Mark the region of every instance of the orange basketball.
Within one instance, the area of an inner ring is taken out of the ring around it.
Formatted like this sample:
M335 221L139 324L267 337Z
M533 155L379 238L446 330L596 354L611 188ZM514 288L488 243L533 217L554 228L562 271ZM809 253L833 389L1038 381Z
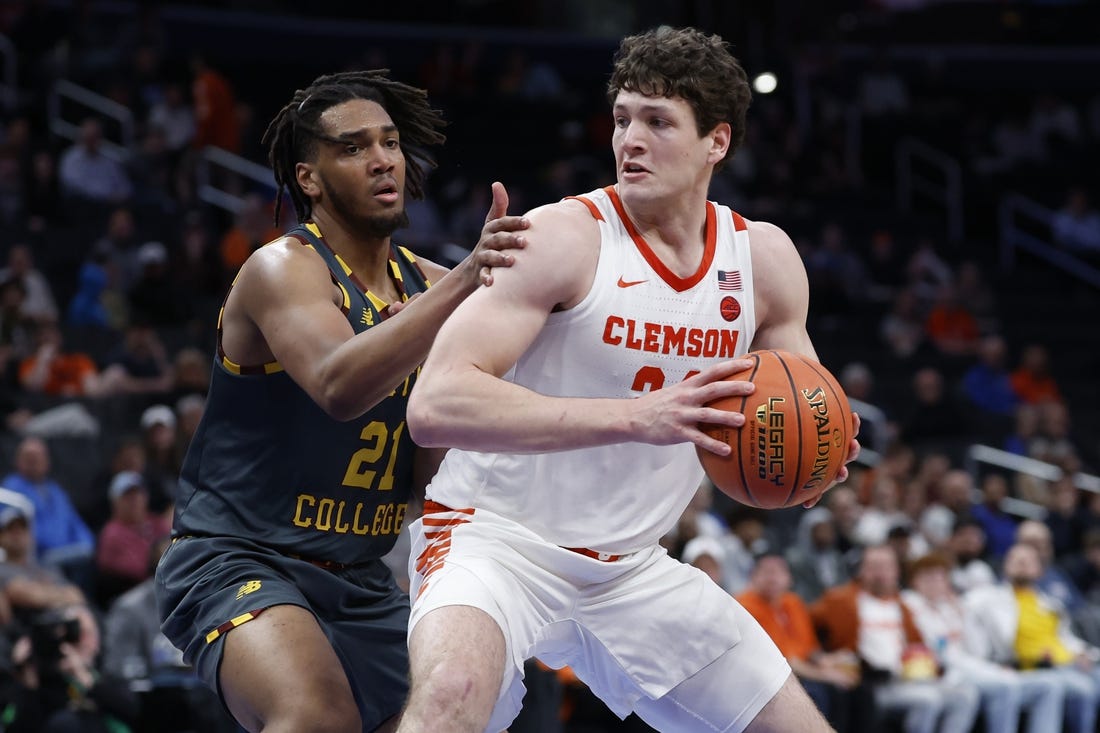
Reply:
M754 361L752 368L732 375L727 379L753 382L757 389L748 396L722 398L707 406L744 413L746 421L742 428L733 428L708 424L701 427L709 436L732 445L731 455L723 457L699 448L697 452L706 474L721 491L741 503L758 508L773 509L799 505L819 495L835 478L847 455L853 429L850 404L838 382L826 368L811 358L780 350L753 351L746 356Z

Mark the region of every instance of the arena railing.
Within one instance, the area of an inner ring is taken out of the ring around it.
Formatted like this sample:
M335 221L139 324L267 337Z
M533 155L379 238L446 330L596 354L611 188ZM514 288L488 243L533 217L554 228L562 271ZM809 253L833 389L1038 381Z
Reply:
M968 449L965 460L968 472L976 478L980 475L979 467L984 464L1020 473L1051 483L1063 477L1064 471L1059 466L985 445L975 444ZM1040 504L1015 497L1008 496L1004 499L1001 506L1004 511L1014 515L1037 519L1044 519L1048 510ZM1072 475L1075 488L1093 493L1100 493L1100 476L1079 472ZM975 500L980 500L981 492L975 488Z
M219 147L207 146L201 151L196 163L196 172L197 194L201 201L237 214L243 207L245 200L242 194L241 179L252 182L265 190L269 196L273 196L277 187L272 173L270 169Z
M18 54L13 42L6 35L0 34L0 63L2 63L2 73L0 73L0 102L8 109L14 108L18 100L18 89L17 85L18 73Z
M1047 237L1034 232L1050 233L1056 212L1030 198L1018 193L1009 193L1001 199L998 209L998 220L1000 255L1000 263L1003 270L1010 271L1015 267L1018 249L1040 258L1070 275L1100 289L1100 270L1056 245Z
M90 112L117 122L119 140L116 142L104 136L102 147L105 154L121 162L128 158L133 147L134 131L133 114L129 108L91 90L63 78L54 83L48 98L48 110L49 128L52 133L70 141L76 140L79 134L80 122ZM66 118L67 108L75 104L81 111L81 118L74 122Z
M913 209L916 195L921 195L942 206L946 213L949 240L955 242L962 241L964 233L962 179L962 168L959 162L949 155L915 138L907 137L900 140L895 149L898 207L907 213ZM923 175L929 168L932 175Z

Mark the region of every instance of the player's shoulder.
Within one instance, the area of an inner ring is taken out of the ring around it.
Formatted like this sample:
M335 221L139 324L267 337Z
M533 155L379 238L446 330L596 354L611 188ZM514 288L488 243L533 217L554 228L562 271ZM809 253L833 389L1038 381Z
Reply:
M532 224L524 236L536 244L543 239L552 240L554 249L560 254L565 251L577 248L588 248L599 243L599 228L598 223L584 203L573 199L568 199L537 207L524 214Z
M772 222L757 220L752 220L742 217L749 235L751 244L763 247L794 247L793 243L789 235L780 227Z
M248 287L281 286L285 281L307 279L313 274L323 275L327 279L328 268L323 259L314 249L312 244L292 234L286 234L253 251L239 270L235 287Z

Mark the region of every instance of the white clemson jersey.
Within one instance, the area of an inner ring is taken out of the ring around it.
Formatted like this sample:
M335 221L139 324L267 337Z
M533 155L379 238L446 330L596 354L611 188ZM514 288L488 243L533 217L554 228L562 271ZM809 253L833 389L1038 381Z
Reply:
M630 398L679 382L712 364L746 354L755 334L755 321L749 236L743 219L728 208L707 201L705 249L696 272L680 278L660 261L631 223L613 185L579 197L599 223L601 239L597 269L590 291L573 309L551 313L539 335L504 378L544 395L586 398ZM427 491L427 498L453 509L485 509L517 521L555 545L623 555L653 544L674 526L704 476L692 443L661 446L630 442L542 454L489 453L451 449Z

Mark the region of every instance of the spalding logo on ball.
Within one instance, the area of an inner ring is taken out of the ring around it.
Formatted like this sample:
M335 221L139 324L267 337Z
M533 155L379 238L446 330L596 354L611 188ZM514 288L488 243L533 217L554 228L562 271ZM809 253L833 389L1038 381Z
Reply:
M768 509L796 506L816 497L834 480L846 457L852 436L853 425L849 401L834 376L819 363L808 357L780 350L749 352L754 366L727 379L753 382L757 388L751 395L719 399L707 406L744 413L747 422L740 429L704 424L703 429L709 436L732 445L731 455L724 457L697 448L703 468L716 487L737 501L751 506Z

